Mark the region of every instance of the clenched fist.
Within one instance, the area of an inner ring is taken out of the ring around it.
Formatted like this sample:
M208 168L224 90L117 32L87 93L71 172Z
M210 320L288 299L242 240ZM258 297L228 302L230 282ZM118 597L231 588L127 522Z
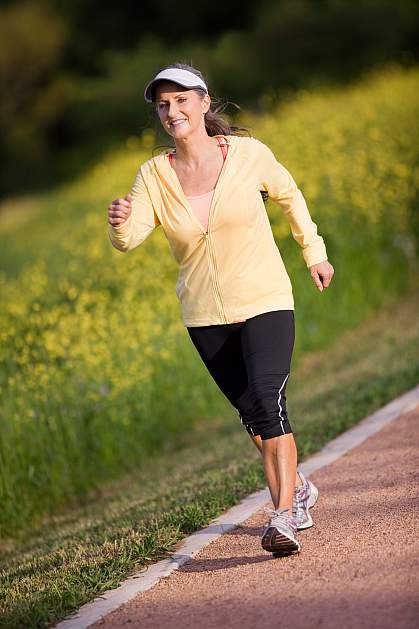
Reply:
M108 221L110 225L115 226L119 226L127 220L131 214L131 194L129 193L122 199L120 198L113 201L108 207Z
M322 292L324 288L327 288L332 280L334 273L334 269L327 259L319 263L313 265L309 267L312 278L318 289Z

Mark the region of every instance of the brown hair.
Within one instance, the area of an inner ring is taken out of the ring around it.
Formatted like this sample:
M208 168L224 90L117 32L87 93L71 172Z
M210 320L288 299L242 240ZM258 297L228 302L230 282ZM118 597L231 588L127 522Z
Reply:
M220 115L229 104L231 104L240 109L238 105L228 100L217 97L211 96L211 102L209 110L206 112L204 117L205 127L209 136L213 136L219 134L223 135L252 136L248 128L232 125L225 118ZM169 68L178 68L190 71L200 77L208 86L208 82L202 73L191 65L183 62L176 62L166 66L160 67L156 73ZM193 88L202 99L206 93L202 87ZM168 147L173 148L173 145L166 144L160 145L154 147L153 151L159 148ZM262 197L265 203L269 195L266 191L261 191ZM152 96L153 102L155 97L155 86L152 87ZM160 124L158 128L160 131Z

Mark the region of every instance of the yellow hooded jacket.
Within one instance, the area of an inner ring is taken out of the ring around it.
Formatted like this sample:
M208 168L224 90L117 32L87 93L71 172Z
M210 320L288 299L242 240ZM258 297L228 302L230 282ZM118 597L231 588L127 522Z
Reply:
M233 323L271 310L294 309L292 285L273 235L269 219L260 191L267 191L271 199L280 205L289 223L293 237L302 248L302 253L307 267L328 259L323 238L317 232L317 226L311 218L304 197L288 170L278 161L269 147L254 137L228 135L222 136L230 145L212 197L207 233L188 203L175 170L171 165L166 151L148 160L139 167L132 189L132 212L128 219L119 226L108 225L108 235L114 247L125 253L140 245L158 225L162 225L174 257L180 267L175 291L181 304L182 319L185 326L197 326Z

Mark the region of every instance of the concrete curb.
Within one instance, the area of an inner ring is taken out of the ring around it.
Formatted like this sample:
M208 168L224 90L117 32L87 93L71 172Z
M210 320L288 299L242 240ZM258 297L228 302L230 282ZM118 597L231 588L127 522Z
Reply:
M53 629L85 629L138 594L152 588L161 578L169 575L203 548L226 532L232 530L264 506L271 499L267 486L265 489L255 492L217 518L208 526L196 532L185 539L177 552L170 557L142 570L122 582L119 587L108 591L80 608L76 614L56 625ZM371 414L354 426L326 444L319 452L297 467L307 476L335 460L354 448L394 419L419 405L419 384L417 386Z

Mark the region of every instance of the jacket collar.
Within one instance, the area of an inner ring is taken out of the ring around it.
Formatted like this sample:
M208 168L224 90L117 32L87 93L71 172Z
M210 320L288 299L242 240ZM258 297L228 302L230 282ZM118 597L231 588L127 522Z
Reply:
M171 193L185 209L189 212L190 208L189 204L181 186L180 182L175 170L171 165L168 156L169 151L165 151L152 158L153 163L158 176L163 182L166 188L170 189ZM229 149L217 182L211 206L212 207L219 197L221 187L227 171L229 171L231 162L237 149L237 136L227 136L219 134L229 145Z

